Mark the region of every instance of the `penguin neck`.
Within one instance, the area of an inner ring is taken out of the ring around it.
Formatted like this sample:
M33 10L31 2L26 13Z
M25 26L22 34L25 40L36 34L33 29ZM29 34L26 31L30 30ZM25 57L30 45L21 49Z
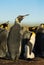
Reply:
M21 23L18 23L20 22L15 20L15 24L19 24L21 27Z

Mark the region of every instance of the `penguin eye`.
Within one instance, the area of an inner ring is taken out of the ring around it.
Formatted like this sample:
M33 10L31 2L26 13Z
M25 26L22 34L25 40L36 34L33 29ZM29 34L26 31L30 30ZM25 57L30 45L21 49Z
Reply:
M19 19L19 21L23 20L23 17L19 17L18 21Z

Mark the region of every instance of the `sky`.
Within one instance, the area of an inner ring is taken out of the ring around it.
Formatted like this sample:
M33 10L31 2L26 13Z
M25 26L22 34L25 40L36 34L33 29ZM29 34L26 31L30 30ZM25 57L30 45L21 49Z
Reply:
M11 22L9 23L14 23L15 19L18 15L20 15L31 14L25 18L22 22L22 24L31 25L35 25L39 24L44 23L44 0L0 0L0 22L2 23L9 20Z

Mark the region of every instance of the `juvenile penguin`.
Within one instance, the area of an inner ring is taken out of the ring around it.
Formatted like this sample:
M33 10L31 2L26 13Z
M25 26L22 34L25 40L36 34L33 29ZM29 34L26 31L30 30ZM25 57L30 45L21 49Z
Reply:
M28 16L28 14L26 15L22 15L18 16L15 20L15 24L11 27L8 37L7 41L8 51L11 59L14 60L18 60L21 52L21 35L20 30L21 32L22 28L20 24L22 20L23 20L25 16Z

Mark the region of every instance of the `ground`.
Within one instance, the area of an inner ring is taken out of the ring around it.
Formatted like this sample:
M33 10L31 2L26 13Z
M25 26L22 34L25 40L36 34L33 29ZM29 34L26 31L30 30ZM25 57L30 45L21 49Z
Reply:
M0 65L44 65L44 58L36 58L34 59L29 61L23 60L19 59L21 60L15 61L10 60L0 59Z

